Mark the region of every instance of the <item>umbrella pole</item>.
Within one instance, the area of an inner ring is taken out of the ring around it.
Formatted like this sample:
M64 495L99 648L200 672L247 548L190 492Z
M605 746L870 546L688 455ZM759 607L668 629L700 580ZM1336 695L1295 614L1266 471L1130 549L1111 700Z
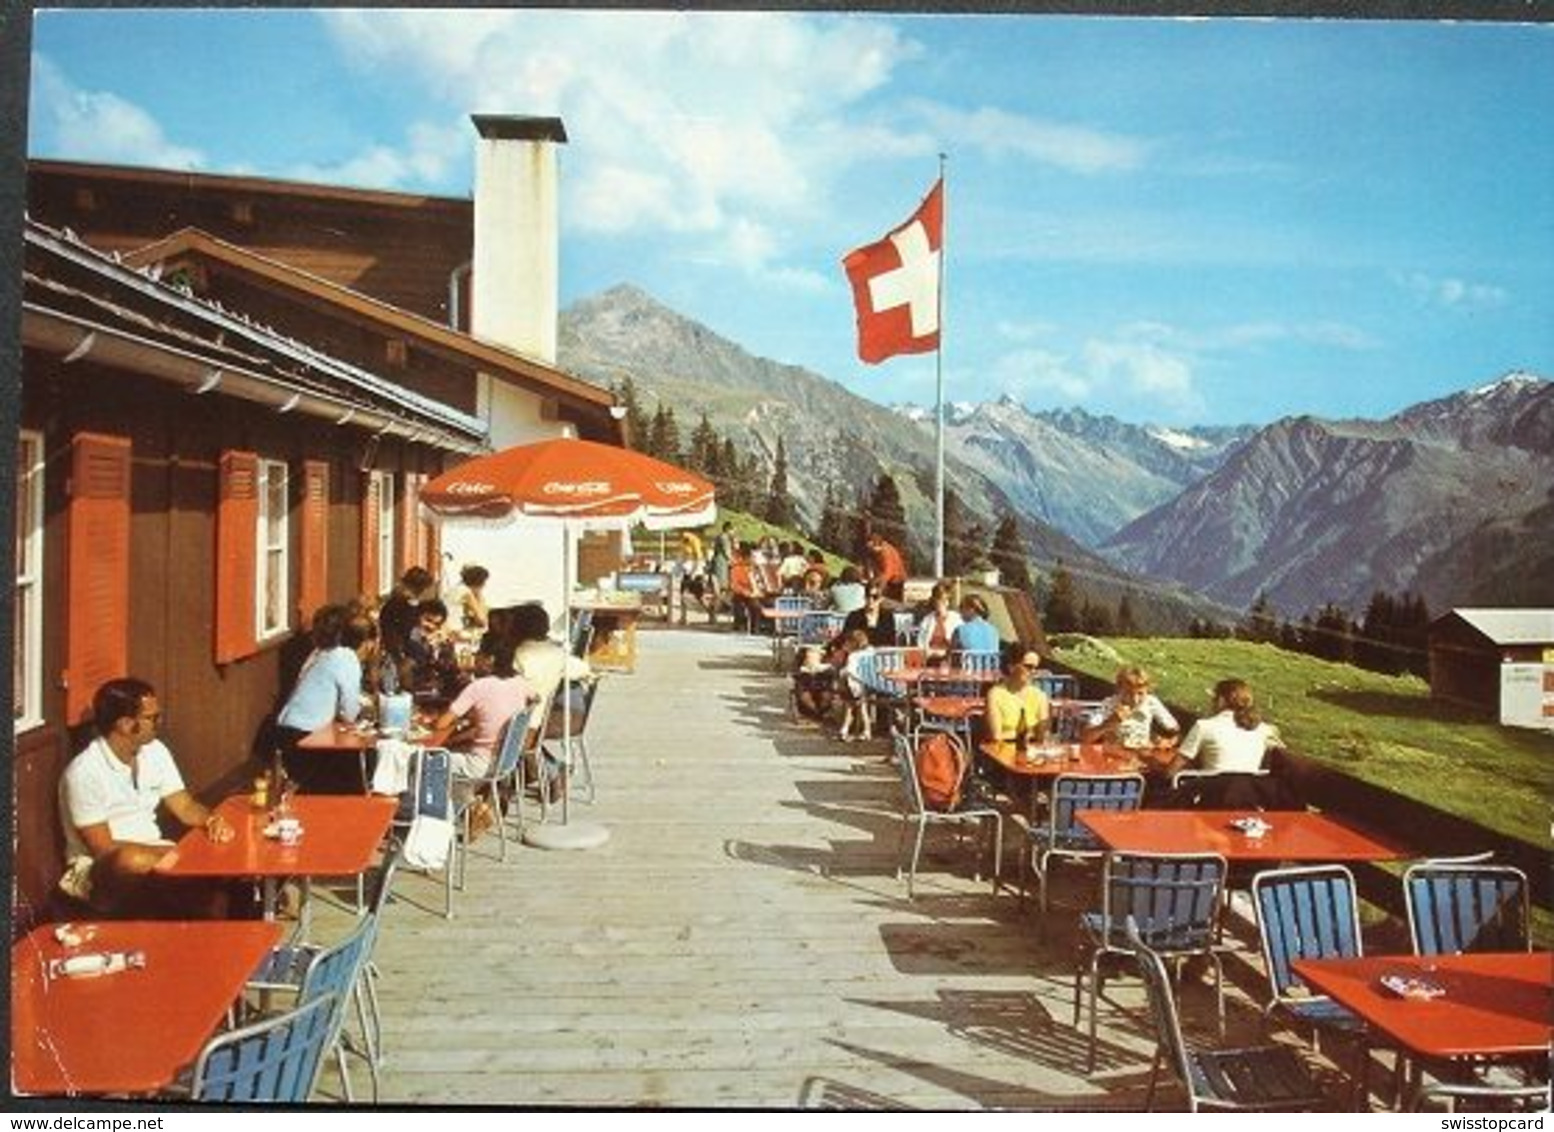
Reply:
M572 655L571 618L571 594L570 575L572 567L571 557L570 524L563 520L563 569L562 586L565 653L559 689L563 697L563 739L561 777L563 787L562 804L562 825L568 824L569 814L571 747L571 697L569 693L567 672Z

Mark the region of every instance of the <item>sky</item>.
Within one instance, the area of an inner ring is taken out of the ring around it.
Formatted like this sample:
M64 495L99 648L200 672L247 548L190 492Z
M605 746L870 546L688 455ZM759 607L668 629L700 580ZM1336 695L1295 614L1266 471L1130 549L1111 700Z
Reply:
M1473 23L728 12L196 10L45 10L35 13L26 149L34 156L274 177L466 198L474 181L472 112L561 115L570 138L562 153L562 304L629 282L757 355L810 368L879 403L934 402L933 354L860 363L842 255L905 221L931 187L946 154L946 279L942 366L948 402L1012 397L1036 410L1069 406L1160 425L1263 423L1288 414L1377 417L1520 370L1554 377L1554 26Z

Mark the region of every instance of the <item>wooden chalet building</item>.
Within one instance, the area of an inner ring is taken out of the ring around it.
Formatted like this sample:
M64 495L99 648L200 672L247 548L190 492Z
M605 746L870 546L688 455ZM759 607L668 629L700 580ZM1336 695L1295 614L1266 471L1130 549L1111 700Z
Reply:
M164 707L163 732L193 792L208 796L239 784L248 772L262 724L282 693L282 659L318 604L384 592L410 564L441 565L438 535L416 515L420 484L470 454L562 432L619 443L613 395L561 371L522 346L468 333L475 223L472 202L232 177L39 161L30 165L24 242L16 536L14 925L24 927L48 898L62 866L56 792L63 765L80 745L93 691L106 678L133 673L156 685ZM499 119L519 139L533 140L532 119ZM540 119L542 139L554 140L560 125ZM536 321L555 320L553 296Z
M1554 729L1554 616L1554 609L1482 609L1458 608L1440 616L1427 629L1431 696L1491 715L1503 722ZM1511 686L1527 684L1525 691L1511 691Z

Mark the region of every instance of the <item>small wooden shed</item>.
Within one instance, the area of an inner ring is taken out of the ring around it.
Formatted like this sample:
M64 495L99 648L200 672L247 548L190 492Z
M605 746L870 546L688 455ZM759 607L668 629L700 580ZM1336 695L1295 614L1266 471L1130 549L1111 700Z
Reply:
M1554 671L1554 609L1473 609L1461 608L1448 612L1431 623L1428 633L1430 684L1433 697L1484 711L1505 723L1532 725L1554 726L1554 691L1548 674ZM1524 708L1536 703L1530 718ZM1506 706L1516 718L1507 718ZM1513 709L1520 702L1524 710Z

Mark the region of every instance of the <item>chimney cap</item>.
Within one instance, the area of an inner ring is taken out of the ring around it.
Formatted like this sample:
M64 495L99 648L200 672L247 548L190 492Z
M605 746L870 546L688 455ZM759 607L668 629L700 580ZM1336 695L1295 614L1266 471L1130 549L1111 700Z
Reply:
M567 142L567 137L562 118L556 117L513 115L472 114L471 119L480 136L487 139L505 140Z

